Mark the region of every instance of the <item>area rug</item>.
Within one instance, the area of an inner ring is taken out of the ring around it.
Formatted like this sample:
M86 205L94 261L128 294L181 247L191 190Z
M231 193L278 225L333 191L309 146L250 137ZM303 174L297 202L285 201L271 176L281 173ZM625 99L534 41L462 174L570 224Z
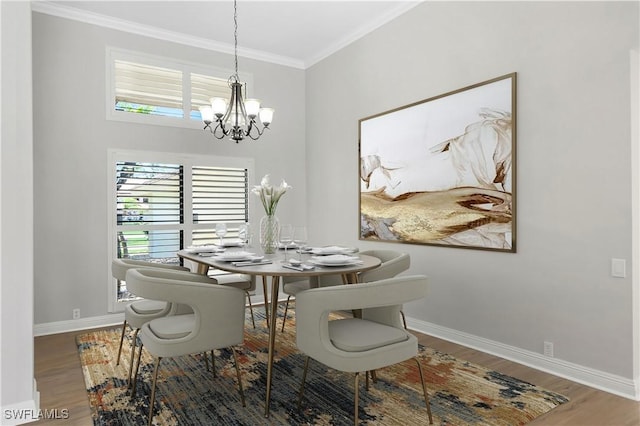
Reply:
M297 406L297 398L305 357L297 351L295 343L295 315L290 309L284 333L278 330L271 399L270 418L264 418L267 348L267 332L264 316L257 319L255 330L247 320L244 345L237 349L246 399L246 408L241 405L231 350L215 350L217 378L207 369L203 356L199 354L162 360L156 394L154 425L353 425L353 374L336 372L311 359L301 410ZM566 397L531 384L464 361L426 347L420 347L419 358L424 370L435 425L451 426L472 425L522 425L568 401ZM147 425L153 359L147 352L143 353L136 397L132 399L126 385L129 365L130 340L126 340L120 365L115 365L121 329L91 331L76 338L93 417L94 425ZM359 419L361 425L429 425L416 363L409 361L377 371L377 382L367 390L361 387Z

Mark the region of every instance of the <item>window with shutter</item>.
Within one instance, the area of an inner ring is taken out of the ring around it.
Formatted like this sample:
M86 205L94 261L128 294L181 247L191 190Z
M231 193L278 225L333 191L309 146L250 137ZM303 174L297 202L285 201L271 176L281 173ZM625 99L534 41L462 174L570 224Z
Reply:
M113 120L189 128L203 128L199 107L210 103L211 97L220 97L228 99L230 95L230 89L228 78L232 71L124 50L107 47L107 119ZM251 84L252 78L250 74L240 73L241 81Z
M181 161L171 161L171 154L166 154L112 151L110 155L111 172L114 192L114 209L111 221L112 231L111 252L113 257L135 259L168 264L180 264L175 252L185 247L192 245L214 244L217 240L215 229L216 223L226 223L228 230L227 238L238 237L239 226L248 222L249 214L249 174L253 167L253 160L206 157L174 156ZM125 282L117 283L110 277L110 292L112 299L109 304L111 311L119 310L119 302L125 302L136 297L127 291ZM142 161L145 156L150 159Z

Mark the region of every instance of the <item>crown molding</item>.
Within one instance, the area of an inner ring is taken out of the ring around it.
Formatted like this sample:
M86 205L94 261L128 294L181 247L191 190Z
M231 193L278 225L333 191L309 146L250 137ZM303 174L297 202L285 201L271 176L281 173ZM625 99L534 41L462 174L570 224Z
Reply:
M335 43L323 51L305 61L305 69L310 67L370 33L417 6L421 4L424 0L416 0L409 3L404 2L386 14L380 17L376 20L370 22L366 25L356 28L351 34Z
M233 55L235 50L233 45L187 35L182 33L164 30L156 27L143 25L129 21L114 18L58 4L54 4L46 1L32 1L31 6L32 11L77 21L161 40ZM253 49L238 47L238 56L305 70L305 65L303 61L293 58L271 54Z

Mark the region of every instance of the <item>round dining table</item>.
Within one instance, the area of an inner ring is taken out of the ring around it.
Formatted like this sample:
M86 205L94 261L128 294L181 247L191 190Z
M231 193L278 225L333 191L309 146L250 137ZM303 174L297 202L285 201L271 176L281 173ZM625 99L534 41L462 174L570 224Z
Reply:
M275 254L264 256L264 261L271 263L239 264L243 266L236 265L237 262L230 262L209 253L196 253L186 250L176 252L179 258L193 262L197 265L197 272L206 275L211 268L233 273L245 274L262 277L267 323L269 335L268 344L268 354L265 409L265 417L269 416L273 364L274 360L277 312L277 307L281 277L298 277L302 279L316 276L329 275L341 275L344 284L358 283L358 273L373 269L379 266L381 262L379 258L371 256L354 253L353 256L358 257L360 262L353 264L341 266L336 265L328 266L314 265L313 269L294 270L287 267L292 265L284 261L284 255L279 252ZM268 297L267 284L269 280L271 284L271 293ZM269 309L269 299L271 303L271 309Z

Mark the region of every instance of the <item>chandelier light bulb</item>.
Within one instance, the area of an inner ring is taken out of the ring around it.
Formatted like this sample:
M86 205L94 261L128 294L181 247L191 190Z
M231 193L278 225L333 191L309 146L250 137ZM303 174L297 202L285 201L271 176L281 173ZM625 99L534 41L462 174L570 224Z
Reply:
M260 120L265 127L268 127L272 120L274 112L274 108L261 108L259 114Z
M248 117L252 119L259 115L258 114L260 110L260 100L256 99L246 99L244 103L246 112Z

